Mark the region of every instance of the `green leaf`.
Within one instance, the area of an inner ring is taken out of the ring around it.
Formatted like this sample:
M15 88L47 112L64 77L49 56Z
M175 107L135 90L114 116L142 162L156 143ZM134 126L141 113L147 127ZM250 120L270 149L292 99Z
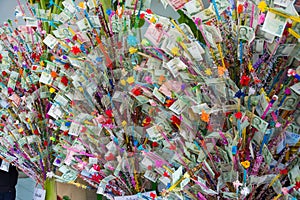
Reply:
M195 38L197 38L200 42L205 43L204 39L201 33L196 26L194 22L194 21L184 14L184 12L180 10L179 10L176 12L180 15L180 19L179 17L178 21L181 25L183 23L187 24L190 28Z

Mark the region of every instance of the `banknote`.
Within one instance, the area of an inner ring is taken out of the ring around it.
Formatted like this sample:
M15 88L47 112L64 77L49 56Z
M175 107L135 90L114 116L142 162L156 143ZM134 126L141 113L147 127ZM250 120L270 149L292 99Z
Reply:
M280 108L280 109L285 110L294 110L298 104L300 98L293 92L292 93L292 94L286 98Z
M255 128L260 132L265 133L267 129L268 125L268 123L259 117L255 115L253 115L253 118L252 115L252 113L248 111L246 113L247 117L251 118L252 117L252 119L251 123L254 128Z
M244 40L249 42L254 41L252 40L256 37L255 36L253 28L246 26L240 26L239 29L239 39Z
M276 42L271 43L273 44L269 44L267 45L268 49L268 50L271 54L275 49L275 55L280 56L290 56L290 55L293 51L296 46L296 44L282 44L280 45L277 47L277 44ZM277 48L276 50L276 46Z
M262 26L260 25L258 25L255 33L256 37L257 38L262 39L267 42L270 43L272 43L273 42L275 37L274 35L262 30Z
M274 4L277 5L287 8L285 7L289 6L291 4L293 4L295 0L274 0Z
M262 30L273 35L280 37L282 36L284 29L287 23L287 18L285 18L283 17L270 12L268 12L263 25Z

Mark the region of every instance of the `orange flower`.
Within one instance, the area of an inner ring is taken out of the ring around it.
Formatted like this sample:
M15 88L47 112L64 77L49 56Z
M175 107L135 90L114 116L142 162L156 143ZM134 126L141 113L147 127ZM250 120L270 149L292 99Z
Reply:
M241 162L241 165L246 169L250 167L250 163L247 159L246 161Z
M54 71L51 72L51 77L54 78L56 78L57 77L57 73Z
M202 109L201 116L201 120L208 123L209 121L209 114L207 113L203 110Z
M239 4L237 10L238 14L241 14L243 11L243 4Z

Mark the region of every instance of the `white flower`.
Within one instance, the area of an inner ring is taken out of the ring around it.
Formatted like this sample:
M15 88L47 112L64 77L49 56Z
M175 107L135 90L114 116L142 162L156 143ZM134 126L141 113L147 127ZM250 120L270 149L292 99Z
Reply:
M241 194L244 194L242 195L247 196L250 192L249 188L247 187L243 187L242 191L241 189Z

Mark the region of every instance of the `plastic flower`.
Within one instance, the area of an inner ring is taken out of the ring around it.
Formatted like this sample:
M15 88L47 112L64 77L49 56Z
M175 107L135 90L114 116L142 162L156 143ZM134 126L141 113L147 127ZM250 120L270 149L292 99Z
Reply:
M249 188L247 187L243 187L242 191L241 189L241 194L244 194L242 195L247 196L250 192Z
M218 74L219 76L223 76L226 70L226 68L224 67L219 66L218 69Z
M128 84L131 84L135 82L135 80L133 76L132 76L128 78L127 81Z
M282 169L284 170L280 170L280 174L282 175L286 175L288 172L288 170L286 169Z
M250 167L250 163L247 159L246 161L241 162L241 165L246 169Z
M73 46L71 50L71 52L75 54L76 55L80 53L81 51L79 47L75 46Z
M235 112L235 116L237 119L241 119L242 115L242 113L241 112L237 112L236 114Z
M179 56L179 48L178 47L174 47L171 49L171 53L175 56Z
M265 12L267 9L267 5L265 1L261 1L258 5L258 9L259 8L261 12Z
M129 49L129 53L132 54L136 53L137 52L137 48L131 47Z
M238 189L240 185L241 187L243 184L238 180L237 180L233 182L233 187L234 185L235 189Z
M239 4L238 8L237 9L238 14L241 14L243 11L243 4Z
M143 94L143 93L142 89L138 88L134 88L130 91L136 96L138 96Z
M49 90L49 91L51 94L55 92L55 89L51 87Z
M248 86L250 81L250 78L248 76L244 75L242 75L240 82L241 85L244 86Z
M203 110L202 109L201 116L201 120L205 122L209 122L209 114L207 113Z
M152 14L152 13L151 9L146 9L146 13L151 14Z
M144 19L145 18L145 14L143 13L141 13L139 17L141 18L139 19Z
M142 125L144 127L145 127L149 125L150 125L151 121L151 118L148 116L143 120Z
M172 115L170 119L172 122L174 124L179 127L181 122L181 121L177 116L173 115Z
M68 85L68 80L66 76L63 76L61 79L61 83L66 86Z
M258 25L259 23L259 25L263 24L263 23L265 20L265 14L263 13L259 15Z
M212 74L212 72L210 68L208 68L205 70L205 74L209 76L213 75Z

